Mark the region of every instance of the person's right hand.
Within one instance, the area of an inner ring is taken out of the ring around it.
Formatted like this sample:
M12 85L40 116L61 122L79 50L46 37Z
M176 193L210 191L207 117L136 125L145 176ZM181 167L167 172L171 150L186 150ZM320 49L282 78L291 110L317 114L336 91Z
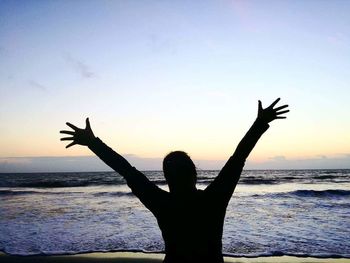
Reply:
M68 122L65 124L74 130L73 131L61 130L60 133L65 134L71 135L73 137L66 137L59 139L62 141L72 141L71 143L66 146L66 148L68 148L72 146L77 144L80 145L88 146L95 138L95 137L92 130L90 125L89 118L87 118L86 121L86 125L85 129L81 129Z
M264 109L260 100L258 102L258 113L257 120L260 121L267 123L277 119L286 119L286 116L283 115L289 112L289 110L283 110L285 109L289 106L288 105L284 105L274 108L276 104L280 101L280 98L278 98L268 107Z

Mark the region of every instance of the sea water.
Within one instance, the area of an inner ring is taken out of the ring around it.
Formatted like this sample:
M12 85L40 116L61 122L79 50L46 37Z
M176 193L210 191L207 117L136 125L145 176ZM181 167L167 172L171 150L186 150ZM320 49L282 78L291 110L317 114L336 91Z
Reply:
M162 252L164 247L160 231L153 216L129 190L124 180L116 172L94 172L92 173L42 173L0 174L0 250L9 254L25 255L48 254L69 254L96 251L129 251ZM254 257L259 256L286 255L325 257L350 257L350 170L255 170L244 172L227 208L223 238L223 251L225 255ZM218 171L199 171L198 188L203 189L217 176ZM146 176L162 188L168 190L161 171L147 171Z

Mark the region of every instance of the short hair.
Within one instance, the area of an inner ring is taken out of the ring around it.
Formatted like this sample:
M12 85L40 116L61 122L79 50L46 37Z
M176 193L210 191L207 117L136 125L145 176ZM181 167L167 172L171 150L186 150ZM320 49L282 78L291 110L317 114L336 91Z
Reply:
M165 177L167 180L167 175L168 175L170 171L174 171L175 170L181 174L192 175L196 178L197 174L195 165L188 154L186 152L182 151L173 151L166 155L166 156L163 161L163 168Z

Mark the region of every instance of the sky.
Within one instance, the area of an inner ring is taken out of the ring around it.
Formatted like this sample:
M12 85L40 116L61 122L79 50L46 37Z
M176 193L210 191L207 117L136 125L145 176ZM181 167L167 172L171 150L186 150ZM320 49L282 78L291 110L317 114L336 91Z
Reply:
M94 134L141 170L160 169L162 158L172 150L185 150L200 169L219 169L234 151L236 146L255 119L259 98L266 107L279 96L282 104L289 104L290 112L287 119L273 121L248 159L246 169L259 169L350 168L350 1L166 1L0 1L0 172L71 171L108 170L86 147L76 146L65 150L65 143L60 142L59 130L66 129L66 120L80 127L85 127L85 118L89 117Z

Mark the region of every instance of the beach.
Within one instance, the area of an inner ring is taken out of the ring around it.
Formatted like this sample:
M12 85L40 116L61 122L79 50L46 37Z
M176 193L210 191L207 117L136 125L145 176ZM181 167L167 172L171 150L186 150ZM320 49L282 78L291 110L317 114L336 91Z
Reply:
M24 256L81 254L88 253L125 251L132 252L161 253L165 250L162 237L154 217L131 192L120 176L112 172L95 172L91 173L62 173L0 174L0 251L12 255ZM241 180L227 208L223 237L223 253L237 258L243 257L254 258L262 257L287 256L326 258L350 258L349 244L350 182L350 170L257 170L255 171L244 171ZM205 188L217 175L217 171L199 171L198 188ZM166 183L161 171L146 172L148 178L166 190Z
M46 263L66 263L64 262L71 263L93 263L97 262L104 263L117 263L121 262L128 263L136 262L149 263L153 263L162 262L164 255L162 254L143 253L135 252L110 252L106 253L92 253L72 255L48 256L29 256L25 257L21 256L10 256L0 252L0 262L5 263ZM223 261L231 263L327 263L331 262L338 263L349 263L350 259L340 258L321 258L303 257L281 256L273 256L271 257L266 257L248 258L240 257L236 258L225 257Z
M120 1L102 0L74 1L0 0L0 181L0 263L16 262L161 262L171 260L197 262L219 260L233 263L350 262L350 73L350 1L156 1Z

